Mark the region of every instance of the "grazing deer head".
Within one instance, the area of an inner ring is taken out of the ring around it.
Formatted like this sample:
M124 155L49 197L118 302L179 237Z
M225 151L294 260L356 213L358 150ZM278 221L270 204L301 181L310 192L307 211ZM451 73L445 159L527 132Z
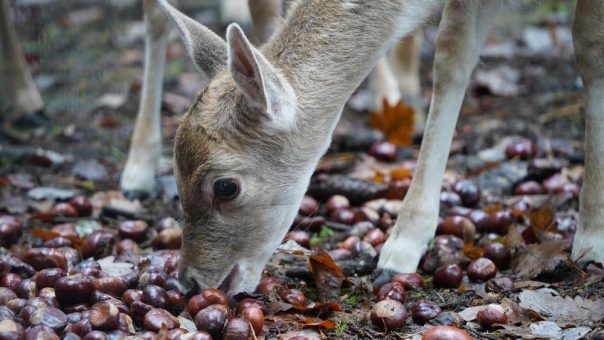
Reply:
M179 29L188 51L197 66L210 76L211 82L198 96L180 124L175 141L175 172L185 219L179 278L185 290L197 284L202 289L221 285L232 293L254 290L264 266L285 235L294 218L317 162L328 146L331 134L346 101L387 47L402 30L394 24L404 14L398 1L301 1L294 3L283 27L260 50L251 45L238 25L228 26L226 42L203 26L174 9L164 0L159 0L160 5Z

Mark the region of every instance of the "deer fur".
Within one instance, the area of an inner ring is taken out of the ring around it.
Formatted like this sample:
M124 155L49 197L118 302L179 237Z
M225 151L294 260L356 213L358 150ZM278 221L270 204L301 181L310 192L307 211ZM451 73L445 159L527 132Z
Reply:
M215 50L189 50L197 61L208 55L227 54L228 58L215 70L216 75L185 116L177 132L175 151L177 181L185 215L185 227L179 275L184 290L197 285L204 288L227 282L230 292L254 289L264 265L285 234L292 221L317 161L326 149L332 132L347 98L385 52L398 38L415 30L442 1L411 1L300 0L293 5L283 25L266 44L258 48L253 47L237 25L229 26L226 42ZM424 137L414 177L391 235L383 248L378 267L387 278L394 272L414 272L436 228L439 204L439 193L454 130L466 88L493 20L504 2L496 0L472 1L449 0L446 4L439 32L434 68L434 88ZM604 13L604 4L596 1L580 0L574 32L579 67L585 81L587 97L587 162L584 189L581 195L581 221L574 243L573 257L603 262L604 251L601 207L603 203L604 128L601 117L604 113L604 69L602 61L604 27L598 20ZM215 201L211 182L224 177L235 178L241 182L241 191L237 197L226 202ZM183 31L181 26L181 34L191 37L193 46L202 45L208 39L204 30ZM158 1L173 19L181 15L164 1Z

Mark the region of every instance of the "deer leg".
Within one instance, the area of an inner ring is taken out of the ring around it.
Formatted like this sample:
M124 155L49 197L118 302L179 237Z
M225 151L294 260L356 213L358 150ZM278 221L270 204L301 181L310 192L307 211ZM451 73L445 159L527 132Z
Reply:
M379 283L395 272L415 272L420 260L436 230L439 205L439 194L456 123L467 86L472 72L478 61L480 47L486 38L493 17L501 6L501 1L474 1L448 0L439 29L434 66L434 80L433 95L423 139L413 180L404 201L392 233L384 246L378 264L378 270L382 272L375 283Z
M392 69L402 95L402 99L409 105L415 109L415 130L422 132L425 124L425 112L426 108L421 95L420 73L421 48L423 40L423 31L419 30L402 39L392 48L391 59Z
M282 11L282 5L281 0L248 0L248 4L253 25L253 31L257 42L260 43L266 42L274 31L281 17Z
M601 20L604 15L604 3L599 1L579 0L577 4L573 34L574 47L577 65L583 81L586 99L585 120L586 127L585 138L585 172L580 197L580 218L573 244L572 259L587 261L591 260L604 263L604 190L604 64L603 60L604 52L604 25Z
M368 82L368 86L371 93L372 102L371 105L371 110L375 112L382 112L383 108L383 101L386 100L389 105L393 106L402 99L398 84L391 67L386 56L383 56L376 64L369 75Z
M9 16L8 0L0 0L0 91L6 96L9 106L12 110L13 114L9 119L20 118L24 116L41 112L43 108L43 101L34 83L21 49L20 49L14 29L10 23Z
M160 115L164 67L169 29L169 21L161 11L155 0L144 0L143 5L144 16L146 27L144 73L141 99L130 146L127 162L121 177L120 186L129 198L141 198L153 194L156 190L156 175L159 165L162 145Z

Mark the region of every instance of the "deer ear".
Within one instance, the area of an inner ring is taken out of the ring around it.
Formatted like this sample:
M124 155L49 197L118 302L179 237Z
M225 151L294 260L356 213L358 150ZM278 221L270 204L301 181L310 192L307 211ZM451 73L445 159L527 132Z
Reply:
M177 27L186 47L188 53L198 68L203 71L211 78L226 65L227 55L227 47L224 40L209 29L176 9L176 8L169 4L167 0L157 0L159 5L162 10L171 20Z
M227 29L228 63L228 67L235 82L244 95L249 104L266 117L273 126L283 129L291 128L295 121L295 94L290 84L277 73L275 69L257 49L252 46L240 27L236 24L231 24Z

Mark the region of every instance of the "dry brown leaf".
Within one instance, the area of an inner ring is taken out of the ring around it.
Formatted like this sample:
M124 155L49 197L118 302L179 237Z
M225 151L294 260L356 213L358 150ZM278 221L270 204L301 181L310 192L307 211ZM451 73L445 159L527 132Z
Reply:
M303 321L303 327L320 328L326 329L330 330L335 328L337 324L333 321L329 320L324 320L313 318L305 318Z
M556 291L547 288L536 290L525 290L520 293L518 297L520 302L519 305L523 308L533 311L550 321L554 321L561 326L565 326L566 324L587 325L601 321L604 317L604 299L593 300L585 299L579 296L573 298L559 296Z
M319 249L317 254L309 257L309 269L313 274L314 280L318 291L319 297L321 301L335 300L339 295L342 284L345 276L341 268L337 265L326 251L322 249Z
M568 258L568 254L566 251L566 244L558 240L547 240L541 243L530 244L527 249L527 251L519 256L514 266L514 268L519 277L524 278L533 278L544 272L550 272L556 268L560 263L566 261Z
M552 202L548 202L541 207L531 211L528 215L531 227L537 232L537 234L544 232L551 228L554 223L555 219L555 209L551 203Z
M408 146L412 144L412 139L414 131L414 109L401 101L391 107L386 99L383 99L383 112L370 112L369 122L370 126L381 131L387 136L388 140L394 144L401 146Z

